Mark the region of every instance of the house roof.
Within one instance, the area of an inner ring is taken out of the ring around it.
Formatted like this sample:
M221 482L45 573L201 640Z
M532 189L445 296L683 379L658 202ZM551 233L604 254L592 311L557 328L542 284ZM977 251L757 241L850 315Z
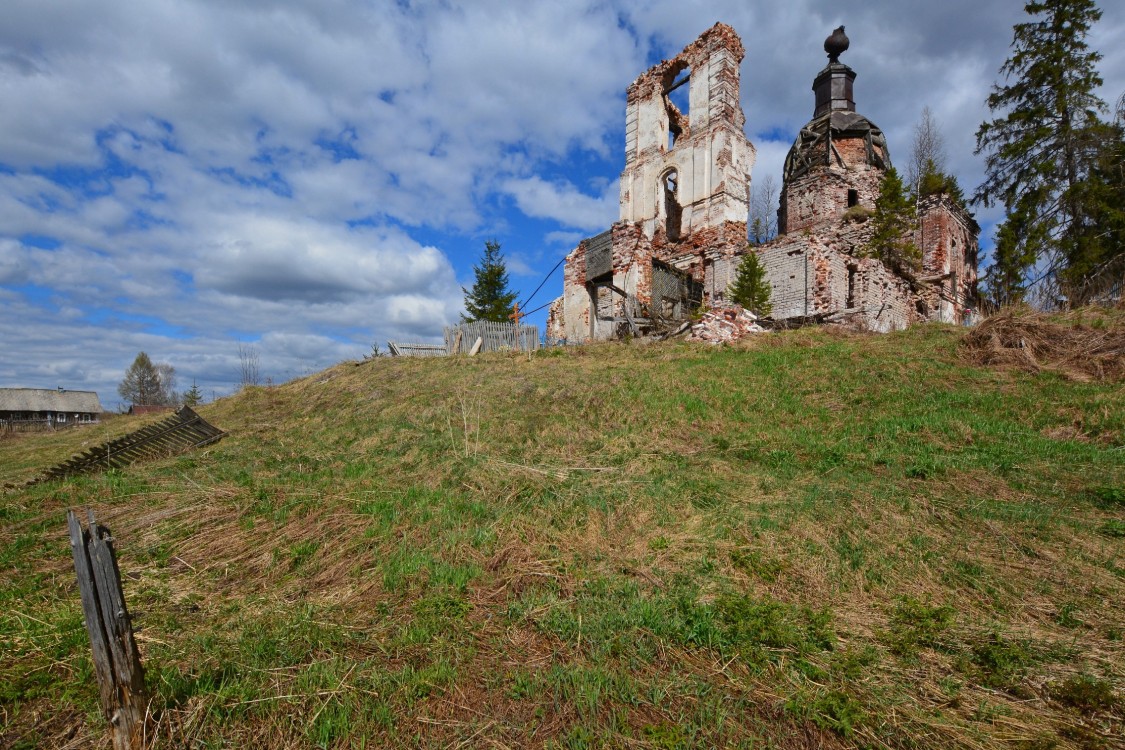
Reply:
M134 415L156 413L170 412L175 410L175 407L170 405L146 405L134 404L130 406L129 413Z
M92 391L81 391L23 388L0 388L0 411L99 413L103 411L97 393Z

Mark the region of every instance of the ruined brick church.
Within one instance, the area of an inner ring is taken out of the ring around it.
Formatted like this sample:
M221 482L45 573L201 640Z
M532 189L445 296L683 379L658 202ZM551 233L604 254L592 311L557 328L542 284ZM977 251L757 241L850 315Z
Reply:
M739 68L745 49L734 30L720 22L675 56L641 75L628 89L625 130L626 162L620 180L620 219L607 231L582 241L565 259L563 295L551 305L547 326L548 339L581 342L641 334L686 318L700 306L721 306L745 253L756 252L771 286L772 317L777 321L851 323L879 331L897 330L919 321L961 322L971 316L975 291L979 228L972 216L946 194L933 195L919 201L913 242L923 253L919 272L895 271L865 251L873 232L870 216L891 158L883 134L871 121L856 112L853 96L854 71L838 59L849 43L841 28L824 42L830 63L814 79L815 107L812 119L802 128L785 161L776 239L754 248L748 245L747 226L755 149L743 132ZM673 102L674 91L688 86L685 112Z

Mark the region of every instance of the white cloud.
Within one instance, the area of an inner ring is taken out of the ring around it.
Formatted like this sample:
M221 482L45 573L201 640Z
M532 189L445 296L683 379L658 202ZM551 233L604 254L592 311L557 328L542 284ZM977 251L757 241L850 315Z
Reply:
M553 231L547 233L544 237L544 241L548 244L557 245L561 245L569 248L578 245L576 244L587 236L584 232L562 231Z
M501 185L501 190L514 198L519 209L526 215L538 218L552 219L565 226L594 231L607 228L616 220L618 212L617 183L610 184L601 196L590 196L580 192L574 185L563 182L549 182L534 176L527 178L515 178L508 180Z
M759 152L753 182L779 173L793 135L812 113L811 81L824 62L821 41L836 24L847 23L859 109L884 129L900 162L922 105L931 105L946 136L951 166L969 191L981 177L981 160L971 154L976 126L988 115L983 104L1022 13L1015 5L878 1L849 9L821 0L686 3L669 0L548 2L376 3L365 0L258 2L250 0L105 0L6 0L0 34L0 329L0 347L22 356L0 360L0 385L95 387L108 396L138 349L175 364L186 382L221 391L237 379L236 341L240 337L261 347L263 368L279 379L368 351L371 341L435 339L462 309L461 287L486 235L512 249L512 274L540 277L582 237L606 229L618 215L616 178L622 167L624 90L646 67L678 50L719 19L736 27L747 48L740 89L749 133ZM1108 7L1090 42L1107 54L1101 66L1110 103L1125 87L1125 57L1113 45L1125 21L1125 7Z
M538 271L531 266L527 257L522 253L507 253L504 256L506 270L512 275L521 276L538 276Z
M423 292L452 285L454 274L446 257L436 248L421 246L399 233L382 233L370 230L348 230L307 221L298 222L277 217L238 217L231 226L220 231L202 252L195 282L224 293L263 299L315 302L349 300L358 295L383 295L415 291Z

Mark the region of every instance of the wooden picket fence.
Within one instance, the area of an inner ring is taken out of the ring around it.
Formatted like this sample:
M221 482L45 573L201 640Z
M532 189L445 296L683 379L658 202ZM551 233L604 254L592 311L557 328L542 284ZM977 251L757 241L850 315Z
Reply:
M388 350L391 356L398 357L438 357L447 356L448 352L445 346L441 345L410 343L388 341Z
M517 326L513 323L501 323L480 321L445 327L444 332L445 345L388 341L388 349L391 356L408 357L437 357L455 354L475 354L481 352L512 351L534 351L540 347L539 330L536 326ZM478 340L481 346L475 347Z
M468 353L479 337L481 341L480 352L510 351L533 351L539 348L539 330L537 326L517 326L513 323L505 323L478 321L444 328L446 350L452 354Z

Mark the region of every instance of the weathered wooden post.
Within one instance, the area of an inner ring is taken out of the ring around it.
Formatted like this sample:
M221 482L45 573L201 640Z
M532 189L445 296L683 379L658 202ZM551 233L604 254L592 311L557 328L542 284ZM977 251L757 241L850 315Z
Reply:
M102 709L111 726L114 750L138 750L143 748L146 705L143 669L133 635L120 580L120 573L109 529L97 524L92 511L88 511L89 529L83 529L75 511L68 511L67 517L83 612L91 644Z

